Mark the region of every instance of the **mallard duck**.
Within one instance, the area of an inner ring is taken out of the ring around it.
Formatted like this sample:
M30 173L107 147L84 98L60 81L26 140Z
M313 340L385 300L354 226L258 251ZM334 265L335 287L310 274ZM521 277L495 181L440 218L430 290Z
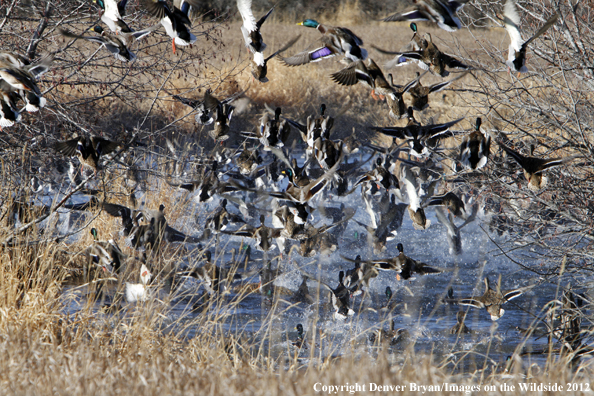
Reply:
M4 127L10 127L21 120L21 115L17 107L16 100L17 102L17 94L13 92L11 86L3 80L0 80L0 130Z
M175 99L188 106L193 108L197 113L195 117L196 122L201 125L209 125L213 122L215 118L213 113L219 105L224 105L232 102L246 91L242 91L234 94L222 100L219 100L213 96L211 90L207 89L202 100L197 100L185 98L175 95L171 96Z
M258 137L263 146L265 151L270 151L272 146L278 148L283 147L290 133L290 126L286 120L280 120L280 116L282 112L282 108L277 107L275 111L274 120L269 118L268 112L264 113L260 121L260 128Z
M395 320L390 320L390 329L387 331L380 329L370 334L369 339L371 343L379 342L383 344L387 344L393 346L399 344L408 339L409 335L408 330L403 328L397 329L395 327Z
M267 77L267 67L268 61L285 51L294 45L299 39L301 35L298 35L272 54L266 58L262 58L262 60L256 60L256 55L251 62L251 72L253 77L261 83L265 83L269 81Z
M109 272L119 273L123 262L125 261L126 257L113 239L106 241L100 241L98 238L98 234L96 229L92 227L91 234L93 237L93 243L84 251L91 259L95 263L105 268Z
M350 30L342 27L334 27L321 24L311 19L307 19L297 25L307 26L305 27L315 28L323 35L321 39L323 46L310 51L304 51L287 58L283 58L284 63L289 66L297 66L306 64L338 55L345 54L345 61L356 61L367 59L367 51L360 47L364 42Z
M386 96L386 100L390 110L389 114L391 118L400 119L407 115L407 108L403 98L404 93L408 92L415 84L418 80L418 78L411 81L407 84L403 86L398 85L393 83L393 78L392 74L388 74L388 78L391 85L393 89L392 93Z
M237 0L237 6L243 21L241 29L246 46L254 56L254 62L259 65L264 66L264 58L262 54L266 47L266 45L263 40L260 30L263 24L275 8L273 7L257 21L256 20L252 12L252 0Z
M248 175L253 173L258 167L262 163L262 159L260 156L257 148L251 149L246 148L246 142L244 142L241 150L238 154L236 158L235 163L239 169L240 173L243 175Z
M379 98L382 99L386 96L393 94L394 90L393 86L389 84L380 68L373 59L369 58L367 60L367 65L362 61L353 62L348 66L338 72L331 74L331 79L340 85L350 86L356 84L359 82L367 86L372 89L372 95L375 99L379 99L376 93L379 94Z
M365 182L370 183L376 183L379 189L380 184L387 191L400 188L398 180L396 176L387 170L384 166L384 160L379 156L376 161L375 166L371 170L367 172L354 184L353 189L349 193Z
M119 60L125 62L131 62L136 59L136 55L128 49L127 45L136 40L145 36L160 26L156 25L140 31L128 33L122 33L117 36L112 35L106 32L99 26L95 26L93 30L100 35L98 36L90 36L78 35L62 29L59 30L61 34L66 37L76 39L81 39L101 44Z
M338 284L336 288L333 288L324 282L318 281L321 285L328 289L331 293L332 304L335 310L334 318L338 320L346 320L350 316L354 315L354 311L350 307L350 294L349 289L345 287L343 283L344 275L344 271L340 271L338 278ZM316 279L310 278L314 281Z
M396 301L393 300L394 296L393 292L390 286L386 286L385 292L386 300L382 305L380 309L380 311L386 312L390 312L394 310L396 307Z
M463 139L460 148L460 161L464 166L473 170L479 169L485 166L488 160L490 153L491 136L487 133L483 133L480 128L482 121L480 117L477 117L475 130Z
M461 28L460 20L455 14L470 0L415 0L415 6L412 10L402 13L396 13L384 19L385 22L396 21L428 21L436 23L441 28L447 31L454 31Z
M81 136L63 142L59 142L54 145L54 148L61 153L70 157L77 155L83 166L93 169L95 173L100 169L99 161L102 156L110 153L118 148L122 144L95 136L85 137L86 136Z
M0 68L4 70L5 76L8 80L0 79L0 91L3 91L15 100L19 97L24 100L26 104L25 109L28 112L37 112L46 105L46 100L41 94L34 79L38 78L49 70L54 58L53 55L47 55L36 61L32 62L27 58L17 53L11 52L0 52ZM9 110L10 106L8 99L4 96L3 100L7 106L2 110L7 112L9 119L11 115Z
M429 140L433 140L445 137L450 127L460 122L462 118L448 123L428 125L423 126L418 123L414 117L414 113L412 107L407 108L408 120L406 127L371 127L371 129L396 138L407 140L410 146L410 154L419 158L425 158L429 155L429 151L425 144Z
M185 46L193 44L196 40L196 36L190 32L187 26L191 26L191 22L188 17L189 12L191 7L199 8L201 3L197 0L182 0L180 4L180 9L174 6L170 7L165 0L141 0L140 2L149 13L160 20L167 33L172 39L172 49L174 54L176 51L176 45Z
M415 179L409 169L403 166L401 180L403 180L406 187L406 191L409 198L408 213L413 223L413 227L418 230L425 230L430 227L431 221L426 218L424 210L421 205Z
M457 322L450 330L450 334L467 334L471 333L471 330L465 325L464 321L466 316L466 312L464 311L458 311L456 316Z
M320 137L314 141L313 150L313 154L321 168L327 171L333 167L338 161L342 154L342 142L340 141L335 142L329 139L325 139Z
M520 20L515 0L507 0L504 7L504 19L503 21L510 38L510 42L508 54L508 58L506 62L507 68L519 73L523 73L528 71L525 65L526 61L526 55L527 47L532 41L540 36L548 30L558 20L559 14L555 13L531 38L523 42L521 36L518 26L519 26Z
M394 239L397 234L397 230L401 227L404 217L404 213L407 209L408 205L395 202L395 194L392 194L389 199L387 208L381 210L381 220L376 225L375 214L369 207L370 206L367 202L367 196L363 195L368 211L372 220L372 226L368 226L364 224L357 222L360 225L364 227L371 236L375 253L378 254L386 249L386 242Z
M528 186L532 191L537 191L543 188L547 185L547 178L542 174L545 170L568 163L580 156L576 155L563 158L543 159L530 156L525 156L508 147L501 142L496 140L500 147L522 167L525 176L529 183ZM534 146L531 147L531 152L534 152Z
M185 182L175 182L167 181L170 185L184 189L191 192L198 191L198 194L195 195L194 200L200 203L207 202L211 202L216 194L219 194L238 190L238 186L234 186L229 183L220 181L217 170L218 166L218 162L213 160L211 167L206 169L202 179Z
M128 0L122 0L118 2L114 0L94 0L101 8L103 12L101 19L110 29L112 31L116 33L130 33L134 31L124 22L122 18L125 14L125 10Z
M456 216L465 219L467 217L463 201L454 193L450 191L444 194L434 196L428 199L427 206L444 206L452 213Z
M404 64L409 60L415 60L421 69L428 70L434 74L445 78L449 73L445 67L468 70L470 67L464 64L453 57L440 51L432 41L430 33L425 33L419 41L420 46L419 50L393 52L380 49L376 47L382 53L394 55L400 55L395 61L390 63L390 65L400 66Z
M141 283L132 283L126 282L125 295L127 302L131 303L136 302L144 302L148 300L149 294L147 288L147 284L149 283L152 276L151 272L148 269L145 264L142 264L140 271L140 277Z
M472 306L476 308L485 308L490 315L492 321L497 321L506 312L500 307L505 303L510 300L518 297L528 290L532 288L533 286L522 287L508 291L500 291L501 281L500 279L496 289L491 288L490 282L487 276L484 278L485 286L485 293L481 296L468 298L464 298L457 300L457 304Z
M347 270L343 283L349 290L352 296L356 296L363 293L363 288L368 291L370 287L369 284L370 280L377 277L379 273L377 269L374 266L367 262L363 262L360 255L357 255L354 260L341 255L342 258L355 263L355 267L353 269Z
M227 207L227 199L223 198L220 202L219 207L212 214L208 216L205 222L204 227L210 229L215 232L219 232L226 229L229 223L246 223L241 216L228 212Z
M292 342L292 345L299 349L304 348L302 349L307 349L307 343L304 337L304 330L302 324L296 324L298 325L295 327L295 331L296 329L298 333L296 340Z
M317 179L312 181L307 185L303 187L296 186L291 181L284 192L268 192L267 194L276 198L285 199L303 204L307 202L322 191L324 188L333 177L342 161L343 153L342 149L339 149L340 156L332 168L327 171Z
M234 231L221 231L222 233L230 235L252 238L256 240L258 249L266 252L276 247L271 240L275 238L279 238L283 229L267 227L264 223L265 219L264 215L261 215L260 220L261 225L258 227L253 227L249 225L245 225Z
M420 81L422 76L417 71L417 78L416 82L408 91L412 98L411 106L414 110L421 111L429 106L428 102L428 98L429 94L434 92L438 92L448 87L452 83L457 80L465 76L467 72L462 73L458 76L448 81L431 85L432 86L423 86Z
M234 107L228 104L223 104L219 103L215 108L214 117L214 126L213 130L209 131L209 136L214 139L215 143L222 142L229 138L229 124L233 114Z
M330 116L326 115L326 106L323 102L320 106L320 115L318 116L309 115L305 125L295 121L288 119L287 120L291 125L299 130L303 141L307 143L307 154L309 155L313 153L313 146L315 141L319 138L330 139L330 133L334 123L334 119Z

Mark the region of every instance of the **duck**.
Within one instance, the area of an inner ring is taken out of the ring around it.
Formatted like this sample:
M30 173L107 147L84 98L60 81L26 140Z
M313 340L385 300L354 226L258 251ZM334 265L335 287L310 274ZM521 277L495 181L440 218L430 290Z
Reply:
M202 281L207 292L211 295L222 292L225 290L226 285L236 279L241 279L241 275L235 273L236 268L232 268L230 269L217 266L212 260L212 253L208 250L203 253L203 265L199 266L195 266L190 271L182 272L185 276L194 278Z
M395 320L390 320L390 329L387 331L380 329L370 334L369 339L372 343L378 342L392 346L399 344L408 339L409 335L408 330L403 328L397 329L395 327Z
M297 324L295 328L296 331L298 332L297 337L292 343L292 345L299 349L304 348L302 349L307 349L307 343L304 337L304 332L303 325L301 324Z
M150 281L152 276L151 272L148 269L145 264L142 264L140 270L140 277L141 283L132 283L126 282L125 287L125 296L128 303L140 302L144 302L148 300L150 296L148 292L147 285Z
M402 167L402 176L401 180L403 180L406 187L406 191L409 198L408 213L413 223L413 227L417 230L425 230L429 228L432 220L427 219L423 208L421 205L415 181L411 171L407 167Z
M472 332L465 324L464 321L466 316L466 312L464 311L458 311L456 315L457 323L449 330L450 334L468 334Z
M475 125L475 130L464 138L460 146L460 152L459 159L461 164L468 169L475 170L483 168L487 163L490 153L491 137L489 133L483 133L481 130L482 119L477 117Z
M17 100L18 96L12 89L10 85L3 80L0 80L0 128L11 127L16 123L20 122L22 117L18 108L17 107Z
M367 263L374 266L376 269L384 271L394 271L398 274L397 279L403 278L405 280L410 279L415 272L420 275L440 273L444 271L443 270L412 259L404 254L402 243L398 243L397 248L399 252L398 256L390 258L371 260L364 260L360 263Z
M436 217L440 223L446 227L446 234L449 246L449 253L452 255L458 255L462 254L462 241L460 231L463 227L472 222L476 217L478 210L478 205L476 204L472 206L472 212L459 227L455 225L452 212L447 213L443 208L437 207L435 210Z
M422 126L415 118L413 108L409 106L407 110L408 118L408 124L404 127L371 127L371 129L386 135L401 139L407 140L410 147L410 154L419 158L427 158L430 152L426 146L426 141L439 139L445 137L450 127L460 122L463 118L443 124L435 124Z
M13 103L20 98L25 102L25 110L30 113L36 112L45 106L47 101L42 95L36 83L37 79L49 70L54 59L54 55L46 55L32 63L27 57L15 52L0 52L0 69L5 70L0 72L8 79L0 78L0 92L2 95L2 112L6 115L5 119L13 122L18 122L20 112L13 107Z
M543 172L548 169L568 163L572 161L580 155L577 155L561 158L544 159L530 156L525 156L512 149L496 139L499 146L522 167L525 176L528 181L528 187L533 191L538 191L547 186L547 179ZM534 146L531 147L531 152L534 152Z
M88 36L75 34L63 29L60 29L60 33L64 36L69 38L86 40L100 44L106 48L109 52L113 54L115 58L123 62L131 62L137 59L135 54L128 49L127 45L131 44L134 40L138 40L147 35L160 26L158 24L151 27L140 31L126 33L122 32L120 35L116 36L110 34L106 32L99 26L95 26L93 30L100 35L98 36Z
M307 143L306 155L309 156L313 154L313 146L315 141L319 138L329 139L332 128L334 124L334 118L326 114L327 107L325 103L322 103L319 108L319 116L309 115L305 125L290 119L286 119L289 124L299 130L303 141Z
M90 232L93 237L93 242L85 251L86 255L95 263L106 269L110 273L120 273L123 263L127 258L112 238L108 241L100 241L98 238L98 234L96 228L92 228Z
M385 165L384 160L380 157L378 157L373 168L360 177L353 187L349 193L353 191L360 185L364 183L375 183L379 189L381 185L385 190L389 192L393 189L399 189L400 187L398 179L395 175L387 170L384 166ZM361 190L366 192L370 190L370 189Z
M244 219L240 216L235 214L230 213L227 209L228 200L224 197L220 202L218 208L209 216L207 218L204 225L205 229L210 229L216 233L226 229L229 223L245 223Z
M490 315L492 321L496 321L502 317L505 311L505 310L500 307L507 302L522 295L526 291L532 288L534 286L528 286L506 291L501 291L500 287L501 285L501 279L500 279L496 289L492 288L488 277L484 277L485 291L483 295L476 297L464 298L457 300L457 304L470 306L481 309L481 308L485 308Z
M380 311L385 312L392 312L396 307L396 301L393 300L394 296L393 292L390 286L386 286L385 292L384 293L386 297L386 301L381 305Z
M242 33L246 46L253 55L255 64L263 66L265 65L264 58L262 54L266 47L260 32L262 26L274 9L274 7L272 8L257 21L256 20L252 12L252 0L237 0L237 6L243 21L241 28Z
M54 144L54 148L59 152L69 157L76 156L79 158L82 166L92 169L96 174L100 167L99 161L101 157L114 151L121 146L121 143L91 135L92 136L79 136L72 139Z
M411 10L401 13L397 13L387 17L383 21L387 22L398 21L427 21L435 23L442 29L451 32L455 31L461 28L461 24L459 18L455 15L470 0L415 0L415 7Z
M391 65L400 66L404 64L409 60L414 60L422 69L430 71L433 74L443 77L449 76L449 72L445 67L467 70L471 68L452 56L441 52L433 42L430 33L425 33L419 41L420 50L402 51L396 52L381 50L384 54L400 55Z
M118 2L114 0L94 0L95 3L100 6L103 12L100 19L109 27L111 31L117 34L122 33L132 33L133 31L124 21L122 18L125 14L125 10L128 0L122 0Z
M275 198L288 200L302 204L304 204L320 193L326 186L333 177L342 161L343 153L342 149L339 149L340 154L339 158L333 166L329 170L325 172L318 178L312 181L308 184L306 186L300 187L290 181L284 192L267 192L265 193ZM289 166L288 169L290 171Z
M214 128L209 132L209 136L217 143L226 141L229 137L229 124L233 114L234 107L228 104L219 103L216 107L214 113Z
M352 296L356 296L363 293L366 290L370 290L369 283L371 279L376 278L379 274L378 270L374 266L367 262L363 262L361 256L358 254L354 260L341 255L342 258L355 263L355 267L353 269L347 270L343 283L349 290Z
M274 119L270 119L268 111L264 113L260 120L260 127L258 133L242 132L243 136L253 139L258 139L263 146L264 151L271 151L271 148L282 148L290 135L290 127L288 121L280 118L282 111L281 107L277 107L274 112Z
M165 0L141 0L140 3L152 16L158 18L168 34L172 39L172 48L174 55L176 51L176 44L182 46L187 46L193 44L196 40L196 36L190 32L188 28L191 24L188 15L191 7L198 9L200 8L200 2L197 0L181 0L180 9L174 6L170 7Z
M351 64L339 71L331 74L331 79L340 85L347 86L351 86L360 83L369 87L372 91L372 96L374 99L378 99L377 93L379 96L379 100L393 93L394 89L390 83L386 79L382 71L372 58L367 58L367 64L363 61L352 62Z
M338 277L338 284L336 288L333 288L324 282L318 281L319 283L330 291L331 297L332 305L335 310L334 317L337 320L346 320L349 316L353 316L354 312L350 306L350 294L349 289L345 286L343 282L344 278L344 271L340 271ZM314 277L310 279L315 280Z
M265 58L260 59L256 60L256 55L251 62L251 72L254 79L262 83L265 83L269 81L267 77L268 65L268 61L269 61L293 46L299 39L300 34L292 39L283 46L269 56Z
M449 212L453 213L456 216L461 218L466 219L467 215L465 210L464 203L456 194L451 191L441 195L436 195L428 199L427 206L445 206Z
M371 238L375 253L378 254L382 252L386 249L386 242L394 239L397 235L397 231L402 225L404 214L408 207L407 204L395 202L396 195L392 193L388 199L388 205L376 212L382 214L378 224L375 220L375 214L371 209L367 200L367 196L363 195L369 213L372 219L372 226L368 226L357 221L356 222L367 230Z
M417 111L421 111L429 107L429 94L434 92L438 92L446 88L451 84L457 80L465 76L468 72L459 73L460 75L448 81L435 84L428 86L423 86L420 80L422 76L419 72L416 73L417 77L416 82L408 91L412 98L411 105L412 108Z
M386 95L386 101L390 110L389 112L389 116L396 119L400 119L407 115L407 108L403 96L406 93L414 86L418 79L413 79L407 84L403 86L398 85L394 83L392 74L388 74L388 78L389 82L393 89L391 94Z
M364 42L349 29L342 27L335 27L321 24L313 19L307 19L302 22L298 23L298 25L316 29L323 35L321 39L323 46L310 51L304 51L287 58L283 58L283 62L288 66L297 66L319 61L325 59L338 55L345 55L344 62L364 60L367 58L367 51L360 47Z
M510 42L506 64L509 70L520 73L524 73L528 71L526 64L526 56L527 46L534 40L546 32L552 26L556 23L559 17L557 12L550 18L544 24L532 37L525 41L522 41L521 34L519 30L520 19L515 0L507 0L504 7L504 16L503 21L510 38Z
M260 219L261 226L255 227L249 225L245 225L234 231L220 231L225 234L251 238L255 239L259 250L266 252L276 247L276 245L272 244L272 238L280 238L282 229L267 227L265 224L265 216L261 214Z
M223 105L231 103L244 93L245 91L238 92L222 100L219 100L213 96L211 90L207 89L202 100L198 100L186 98L174 94L172 97L183 104L192 108L196 111L195 122L200 125L210 125L215 119L215 111L219 105Z

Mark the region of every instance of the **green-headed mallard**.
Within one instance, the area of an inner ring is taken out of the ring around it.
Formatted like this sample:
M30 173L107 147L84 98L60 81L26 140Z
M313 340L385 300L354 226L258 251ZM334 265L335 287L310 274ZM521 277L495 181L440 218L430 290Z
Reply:
M400 66L404 64L409 60L414 60L421 68L441 77L445 77L449 75L449 71L446 70L446 66L450 68L457 68L466 70L471 68L453 57L440 51L432 41L430 33L425 33L419 41L420 50L391 52L393 51L379 50L385 54L399 55L393 62L389 62L389 66Z
M168 34L172 39L172 44L173 54L176 50L176 45L185 46L193 44L196 40L196 36L190 32L187 26L191 25L188 15L191 7L199 8L201 3L197 0L182 0L179 9L174 6L169 6L165 0L141 0L140 3L151 15L159 19Z
M125 14L125 10L128 0L122 0L118 2L114 0L94 0L101 8L103 12L101 19L110 29L112 31L116 33L130 33L134 31L124 22L122 18Z
M491 138L490 134L482 132L480 128L482 123L481 117L477 117L474 131L464 138L460 147L460 161L464 166L473 170L480 169L486 165L490 154L490 148Z
M91 259L94 263L103 267L109 272L119 273L126 256L122 252L113 239L106 241L100 241L98 238L97 230L93 227L91 231L94 241L85 251L85 252Z
M265 68L266 62L263 55L263 52L267 47L263 40L260 30L263 24L274 9L274 7L271 9L257 21L256 20L252 12L252 0L237 0L237 6L242 18L243 22L241 29L246 46L253 55L253 63L258 66Z
M349 29L341 27L334 27L321 24L311 19L307 19L299 24L300 25L317 29L323 35L321 39L323 46L309 51L304 51L282 60L289 66L297 66L344 54L347 61L354 61L365 60L367 57L367 51L360 47L364 42Z
M461 28L460 20L456 15L457 11L461 9L469 0L415 0L415 6L412 10L402 13L396 13L384 19L385 22L394 21L428 21L436 23L441 28L447 31L454 31Z
M528 70L525 65L526 61L526 53L527 47L530 43L548 30L558 20L559 14L555 13L552 17L548 19L545 23L532 37L525 41L522 41L521 35L518 26L520 22L520 17L518 13L515 0L507 0L504 7L504 24L510 38L510 42L508 56L506 63L509 69L522 73L527 72Z
M500 147L522 167L525 176L529 183L528 186L532 191L537 191L545 187L547 183L547 178L543 174L544 171L550 168L562 165L572 161L580 155L578 155L562 158L545 159L529 156L525 156L510 148L501 142L497 141ZM534 146L532 146L530 151L534 151Z

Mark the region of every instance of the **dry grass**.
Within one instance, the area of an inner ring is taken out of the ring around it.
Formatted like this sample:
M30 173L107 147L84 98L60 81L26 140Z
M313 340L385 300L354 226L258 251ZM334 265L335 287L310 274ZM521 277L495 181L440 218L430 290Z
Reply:
M0 394L194 394L312 394L316 382L324 385L365 384L407 385L412 382L422 385L453 383L460 385L496 385L495 394L513 394L500 388L504 382L510 385L525 381L524 374L534 383L590 383L594 380L589 360L576 367L552 354L544 366L515 363L504 378L504 366L489 361L471 372L462 374L449 362L404 351L376 348L371 355L361 352L361 341L354 338L346 344L343 358L317 358L288 347L273 356L261 340L248 339L240 330L233 334L222 330L233 318L202 307L199 314L187 313L173 320L167 295L160 295L145 304L133 305L116 314L105 313L88 302L73 314L64 314L75 301L63 298L64 282L78 276L85 261L63 251L80 252L93 240L87 230L96 227L102 240L117 235L119 220L100 213L81 232L76 243L43 243L32 246L3 247L0 251L0 354ZM90 105L81 104L81 115L109 136L120 134L122 125L131 130L154 104L149 118L152 143L166 136L180 145L195 138L207 146L206 129L197 129L187 108L171 99L170 94L200 97L208 86L220 97L245 89L249 104L234 116L232 127L237 130L250 130L256 125L265 105L282 106L284 114L301 122L326 102L332 115L346 111L335 123L335 138L345 137L354 130L364 140L368 140L368 125L400 125L406 122L389 120L385 103L374 101L365 87L339 88L328 76L343 66L334 60L303 67L289 69L276 60L270 62L268 84L252 82L237 22L223 28L221 54L164 77L139 76L138 84L146 87L141 99L107 97ZM477 92L455 92L456 87L477 88L476 70L450 89L431 98L431 108L419 116L421 122L442 122L464 117L458 129L471 129L475 117L492 111ZM460 53L468 62L489 61L479 48L494 43L497 54L505 58L506 36L502 29L457 32L454 36L420 24L420 29L441 38L437 43L445 52ZM162 176L172 174L173 159L162 151L143 199L144 206L155 209L164 202L168 220L174 225L193 228L193 224L182 224L177 220L187 216L183 200ZM396 51L409 41L411 33L407 25L369 22L351 27L366 42ZM319 32L294 25L266 23L262 31L271 52L292 37L301 33L302 39L286 53L293 54L319 39ZM190 256L193 261L201 253L180 247L170 247L151 258L154 273L166 274L175 264ZM61 85L50 96L57 102L75 102L104 93L105 86L80 87ZM125 172L116 166L106 171L110 202L128 204L129 190L124 184ZM336 14L326 16L332 23L350 25L363 22L358 1L341 3ZM174 56L158 47L169 40L150 39L142 65L149 65L161 56L172 65L186 55L183 48ZM416 67L407 66L391 71L400 85L415 77ZM137 263L126 269L127 280L137 282ZM509 125L495 118L485 126L505 130ZM370 56L381 64L389 59L368 47ZM21 242L42 239L35 228ZM441 80L426 74L422 82L427 86ZM55 137L72 133L73 126L66 131L47 131ZM277 317L273 314L261 327L272 328ZM270 341L283 336L273 332L261 338ZM11 164L3 164L3 178L8 179ZM0 228L3 241L11 232L10 227ZM499 108L505 119L514 109ZM224 299L210 301L215 306L224 303ZM121 292L124 284L120 281L114 288ZM86 56L94 50L81 46ZM128 248L123 248L128 255L138 254ZM542 89L537 95L548 95L549 91ZM192 51L204 50L199 43ZM455 138L445 145L456 146ZM403 394L412 393L409 385ZM197 334L184 337L190 330ZM297 19L284 15L285 20Z

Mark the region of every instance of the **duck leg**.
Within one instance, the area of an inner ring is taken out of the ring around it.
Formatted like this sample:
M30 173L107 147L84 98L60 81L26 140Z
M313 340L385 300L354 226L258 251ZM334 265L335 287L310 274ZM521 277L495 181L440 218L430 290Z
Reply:
M175 39L174 37L172 40L172 44L173 54L177 53L176 52Z

